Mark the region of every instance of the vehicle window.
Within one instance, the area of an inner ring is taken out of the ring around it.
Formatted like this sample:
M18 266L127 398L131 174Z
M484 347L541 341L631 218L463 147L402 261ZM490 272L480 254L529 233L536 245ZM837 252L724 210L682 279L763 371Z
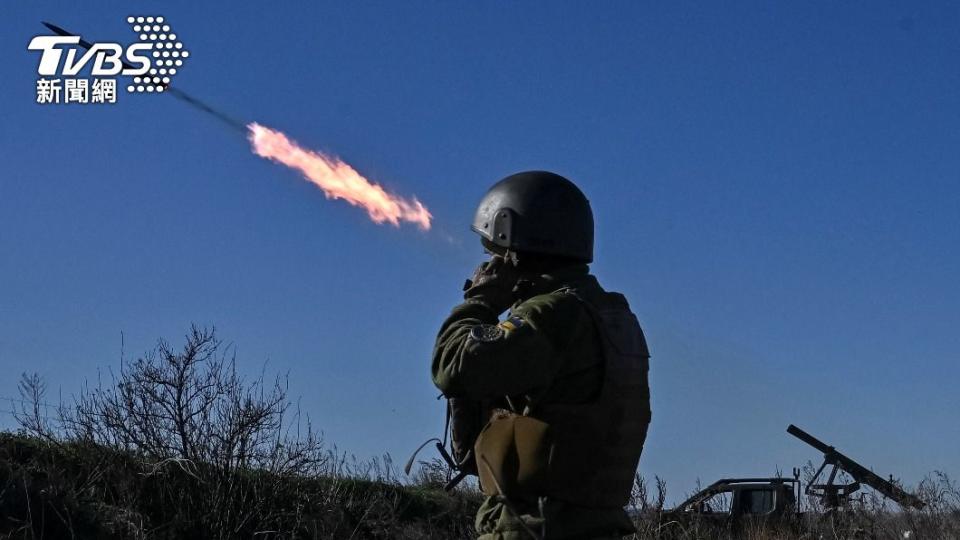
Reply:
M721 492L713 495L700 503L698 511L704 513L721 513L725 514L730 513L732 505L732 496L730 492Z
M742 490L741 495L742 501L740 506L745 514L766 514L774 511L774 494L772 490Z

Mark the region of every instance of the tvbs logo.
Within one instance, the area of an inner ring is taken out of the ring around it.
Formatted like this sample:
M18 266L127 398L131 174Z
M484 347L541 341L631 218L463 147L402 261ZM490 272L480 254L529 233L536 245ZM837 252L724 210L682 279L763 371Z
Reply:
M58 35L35 36L28 45L29 50L40 51L37 86L37 103L116 103L117 76L132 76L132 82L125 88L132 93L160 93L164 91L190 54L162 16L129 16L126 21L139 36L139 41L125 47L118 43L108 42L88 43L81 38L49 23L43 23ZM78 78L79 73L86 71L92 78Z

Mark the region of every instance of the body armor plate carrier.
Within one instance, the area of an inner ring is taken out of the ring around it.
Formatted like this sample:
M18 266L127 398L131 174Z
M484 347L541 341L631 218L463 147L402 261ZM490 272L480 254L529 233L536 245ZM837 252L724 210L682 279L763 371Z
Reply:
M522 414L504 411L494 415L478 437L475 447L481 486L485 494L530 500L543 496L586 507L623 507L628 503L651 416L648 377L649 353L643 333L625 298L619 293L603 293L594 298L586 298L573 289L566 289L566 293L576 296L591 314L603 348L604 374L599 395L591 402L574 404L533 402Z

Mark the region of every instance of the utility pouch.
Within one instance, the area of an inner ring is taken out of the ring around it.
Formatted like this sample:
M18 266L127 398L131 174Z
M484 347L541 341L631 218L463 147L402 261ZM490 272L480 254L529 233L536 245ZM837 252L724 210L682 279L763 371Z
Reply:
M511 498L534 498L544 493L547 485L552 446L550 425L536 418L505 411L495 413L479 435L475 447L481 490L488 496L502 495Z

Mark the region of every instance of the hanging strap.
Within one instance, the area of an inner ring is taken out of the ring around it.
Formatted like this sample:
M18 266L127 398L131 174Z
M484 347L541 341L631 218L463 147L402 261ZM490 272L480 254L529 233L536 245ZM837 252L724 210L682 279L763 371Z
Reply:
M409 476L418 453L431 442L435 442L435 447L442 458L451 470L458 472L444 486L444 491L450 491L465 479L469 474L463 467L473 456L473 450L468 451L461 462L457 463L452 457L447 449L452 412L449 400L447 400L444 428L442 440L435 437L429 439L422 443L410 456L404 467L405 474ZM444 397L441 393L436 399Z

